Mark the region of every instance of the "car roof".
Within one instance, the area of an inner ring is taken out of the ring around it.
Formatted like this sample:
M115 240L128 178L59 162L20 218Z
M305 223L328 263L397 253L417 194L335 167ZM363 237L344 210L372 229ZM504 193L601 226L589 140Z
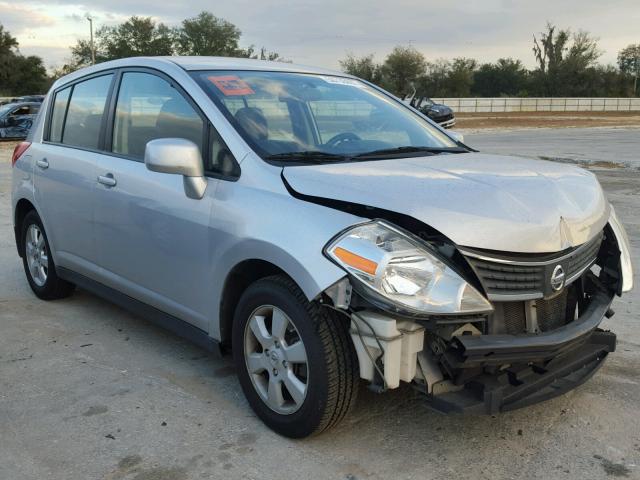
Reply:
M296 72L314 73L321 74L342 75L347 76L344 73L322 68L285 62L271 61L244 58L222 57L192 56L176 56L172 57L163 57L172 62L187 70L227 69L236 70L254 70L273 71Z
M237 70L270 71L305 73L350 77L352 76L342 72L299 64L243 58L204 56L158 56L156 57L132 57L109 61L80 69L59 79L55 85L63 84L81 77L109 69L125 67L151 67L161 70L169 65L176 65L187 71L210 70Z
M25 101L20 101L16 102L11 102L1 105L4 106L18 107L23 106L41 106L42 104L41 102Z

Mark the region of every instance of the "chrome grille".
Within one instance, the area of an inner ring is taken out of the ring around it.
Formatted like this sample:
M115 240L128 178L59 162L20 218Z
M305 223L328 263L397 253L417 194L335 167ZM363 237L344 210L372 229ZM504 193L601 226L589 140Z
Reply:
M570 283L579 277L596 259L603 237L601 233L585 244L557 254L513 254L467 249L460 249L475 272L488 295L490 300L499 301L532 300L551 296L556 293L551 286L550 280L554 269L560 264L565 272L565 285Z

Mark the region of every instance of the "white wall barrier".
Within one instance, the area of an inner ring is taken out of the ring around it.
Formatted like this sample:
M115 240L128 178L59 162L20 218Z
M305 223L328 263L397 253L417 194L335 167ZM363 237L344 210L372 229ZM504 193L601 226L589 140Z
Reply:
M508 98L432 98L437 103L442 103L450 107L456 112L488 112L566 112L589 111L595 112L602 111L640 111L640 98L584 98L570 97Z

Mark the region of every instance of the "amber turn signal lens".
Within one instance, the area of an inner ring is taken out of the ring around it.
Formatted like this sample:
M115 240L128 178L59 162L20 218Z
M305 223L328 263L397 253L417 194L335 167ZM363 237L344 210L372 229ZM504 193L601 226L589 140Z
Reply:
M336 247L334 251L334 255L346 264L354 268L371 275L375 275L378 265L377 263L358 255L340 247Z

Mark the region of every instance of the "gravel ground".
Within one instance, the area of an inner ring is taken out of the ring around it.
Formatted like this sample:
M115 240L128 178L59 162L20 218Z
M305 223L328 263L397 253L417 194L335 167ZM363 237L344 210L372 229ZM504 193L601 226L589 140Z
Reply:
M640 126L640 111L622 111L592 112L584 111L582 112L490 112L468 113L456 113L457 128L472 128L477 129L498 128L502 129L521 128L556 128L579 127L601 127Z
M640 288L613 304L617 314L605 324L619 334L618 350L593 379L573 392L540 405L498 416L445 417L427 409L409 387L377 397L363 388L355 413L337 428L319 437L301 441L286 440L269 431L251 412L240 391L230 359L216 359L201 350L104 301L81 291L66 300L48 303L37 300L28 288L14 244L10 215L10 145L0 143L0 480L54 479L177 480L208 478L233 479L397 479L441 479L445 477L483 479L571 479L640 478L640 382L640 335L636 310L640 302ZM485 150L566 158L618 162L622 158L632 160L631 145L638 142L638 130L574 130L568 132L532 131L468 135L468 142ZM634 169L612 168L595 170L628 230L636 260L640 252L640 172Z

